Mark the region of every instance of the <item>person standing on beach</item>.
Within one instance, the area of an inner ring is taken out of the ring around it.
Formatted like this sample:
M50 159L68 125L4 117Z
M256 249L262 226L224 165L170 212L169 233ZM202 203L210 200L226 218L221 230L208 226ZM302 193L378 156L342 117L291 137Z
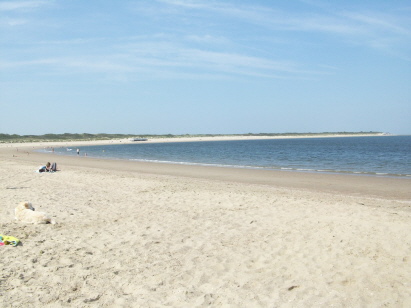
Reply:
M80 151L77 147L77 155L79 155Z

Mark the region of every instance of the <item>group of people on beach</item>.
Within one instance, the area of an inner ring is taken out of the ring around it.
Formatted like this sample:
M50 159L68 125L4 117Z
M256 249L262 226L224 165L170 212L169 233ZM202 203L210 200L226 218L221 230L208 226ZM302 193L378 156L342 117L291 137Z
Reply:
M40 166L37 172L41 173L46 172L54 172L58 171L57 167L57 163L55 162L53 163L47 162L47 164L43 166ZM78 147L76 151L78 156L79 154L80 156L80 150ZM51 149L53 149L52 152L54 152L54 148ZM85 153L85 156L87 156L87 153Z

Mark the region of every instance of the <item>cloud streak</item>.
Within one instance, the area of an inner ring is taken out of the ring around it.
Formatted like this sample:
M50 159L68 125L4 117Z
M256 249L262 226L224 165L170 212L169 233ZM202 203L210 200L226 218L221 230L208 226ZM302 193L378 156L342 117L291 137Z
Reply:
M50 2L44 1L3 1L5 2L0 2L0 11L14 11L31 9L39 7L49 3Z
M318 9L310 13L305 13L275 9L259 6L231 5L227 3L223 4L219 2L209 1L160 0L159 2L172 6L179 7L188 10L193 10L216 13L229 18L234 18L241 22L256 25L274 31L310 32L336 35L350 39L354 39L358 42L367 42L368 38L395 36L399 40L408 40L411 34L409 21L387 14L382 14L346 11L324 11L318 12Z
M257 76L268 78L315 78L320 75L333 74L335 70L326 70L326 63L306 64L283 53L278 55L270 52L271 46L286 45L288 32L331 34L331 40L337 35L355 43L393 53L390 48L410 35L409 30L392 16L367 14L356 12L295 12L253 5L232 5L228 3L209 1L158 0L159 9L149 1L143 13L150 11L150 16L143 16L152 22L153 12L157 12L157 20L168 18L174 29L169 31L165 25L163 32L137 33L120 37L97 37L92 35L85 37L35 42L28 46L34 50L40 45L48 46L53 57L42 57L27 53L23 57L33 60L17 61L3 61L0 65L0 69L6 69L37 66L42 65L50 70L66 67L70 68L69 74L76 72L85 72L94 73L98 72L128 74L142 73L146 76L172 75L185 77L188 72L192 75L237 77ZM181 15L191 16L194 10L207 21L210 13L220 17L213 21L218 27L204 30L200 27L186 28L179 22ZM260 38L230 33L223 25L228 18L244 26L253 25L264 29ZM50 3L46 1L25 1L19 2L7 1L0 4L0 11L31 9ZM273 45L267 44L267 39L277 39ZM134 17L139 17L139 10L133 10ZM170 7L179 9L170 11ZM279 32L284 36L276 36Z
M43 67L43 71L55 71L65 67L70 68L69 75L77 72L102 73L120 73L127 74L144 73L147 77L158 76L162 73L167 72L175 77L180 75L183 79L189 73L198 77L211 76L256 76L267 78L304 78L325 73L321 71L306 70L299 65L290 61L274 61L270 59L234 53L208 51L192 48L186 48L175 44L164 42L132 42L116 47L117 51L109 53L99 53L95 50L88 55L81 54L51 58L33 59L34 60L0 62L0 69L7 70L39 66ZM58 43L66 46L65 42Z

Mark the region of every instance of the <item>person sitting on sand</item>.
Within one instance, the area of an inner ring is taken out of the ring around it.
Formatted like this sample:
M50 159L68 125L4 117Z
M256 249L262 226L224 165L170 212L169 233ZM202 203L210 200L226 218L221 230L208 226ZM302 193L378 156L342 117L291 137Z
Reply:
M46 166L42 166L39 170L39 172L53 172L57 171L57 164L55 162L52 164L49 162L47 162Z

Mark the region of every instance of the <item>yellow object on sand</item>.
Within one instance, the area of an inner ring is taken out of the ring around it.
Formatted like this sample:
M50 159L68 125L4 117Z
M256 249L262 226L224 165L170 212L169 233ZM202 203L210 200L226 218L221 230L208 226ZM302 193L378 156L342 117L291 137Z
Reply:
M20 240L12 236L10 236L0 235L0 245L8 245L17 246L20 241Z

